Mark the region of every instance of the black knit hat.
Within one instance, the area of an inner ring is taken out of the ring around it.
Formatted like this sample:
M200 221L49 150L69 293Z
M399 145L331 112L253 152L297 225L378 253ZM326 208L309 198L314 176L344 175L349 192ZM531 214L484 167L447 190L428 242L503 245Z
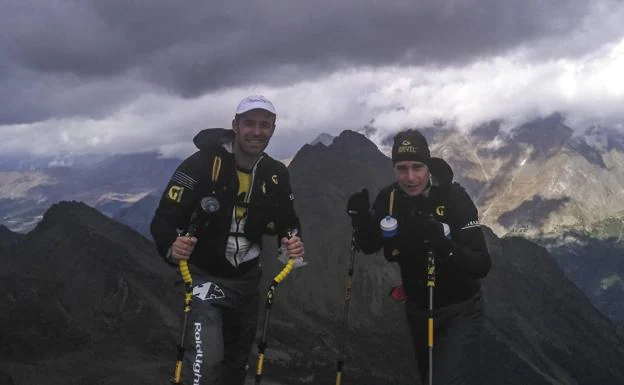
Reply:
M406 160L421 162L427 164L430 158L430 153L427 140L419 131L413 130L407 130L399 133L394 137L394 141L392 149L392 159L393 163Z

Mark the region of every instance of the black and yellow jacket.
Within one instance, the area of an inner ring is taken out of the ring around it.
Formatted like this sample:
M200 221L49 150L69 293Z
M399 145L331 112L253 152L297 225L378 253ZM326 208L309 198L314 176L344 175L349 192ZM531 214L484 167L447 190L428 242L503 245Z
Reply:
M376 198L369 218L360 225L356 232L356 241L364 253L371 254L383 247L386 259L399 263L404 287L408 298L424 309L427 305L426 285L427 247L423 238L417 231L424 217L431 215L438 221L447 224L450 228L450 238L446 251L450 254L438 259L447 261L436 265L436 282L434 296L436 308L468 300L480 290L479 280L487 275L491 265L490 258L478 218L477 209L467 193L458 183L450 183L430 186L428 194L414 197L406 195L396 183L381 190ZM398 220L398 234L390 239L383 238L379 223L381 219L390 214Z
M151 232L159 252L165 258L179 231L187 230L194 212L201 212L200 203L203 197L212 196L218 200L220 207L217 212L206 217L198 227L197 236L198 240L189 262L202 269L208 274L224 277L235 277L240 276L258 264L258 258L234 266L224 257L232 221L232 214L236 201L239 188L235 162L231 149L233 138L233 131L224 129L206 129L196 135L193 142L200 149L182 162L173 175L162 196L151 225ZM247 212L244 236L256 245L262 245L262 234L276 234L280 238L285 235L288 229L300 229L300 224L293 205L293 197L287 167L263 153L253 167L250 188L245 204Z

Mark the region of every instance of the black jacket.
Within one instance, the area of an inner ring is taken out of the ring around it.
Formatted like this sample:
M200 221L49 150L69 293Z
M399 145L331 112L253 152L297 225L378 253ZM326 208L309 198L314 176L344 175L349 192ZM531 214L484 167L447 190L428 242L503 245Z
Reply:
M464 189L457 182L431 187L427 196L410 197L402 191L396 183L381 190L374 203L370 217L360 225L356 232L356 241L364 253L371 254L384 247L384 255L388 260L399 262L403 284L409 299L424 309L427 305L426 285L427 247L418 230L425 216L431 215L437 220L449 225L451 233L448 250L453 253L446 263L437 263L436 268L436 282L434 294L434 303L437 308L464 301L473 296L480 288L479 280L487 275L491 266L490 258L478 219L477 209ZM382 237L379 223L389 212L391 190L394 190L393 216L398 220L398 234L389 240Z
M238 186L238 180L234 158L231 148L233 137L233 131L224 129L206 129L197 134L193 141L199 150L181 163L169 182L162 196L151 225L151 231L159 253L165 258L179 231L188 229L194 217L199 224L197 234L198 241L189 262L199 267L209 274L224 277L238 277L259 263L257 258L234 267L225 257L225 252ZM252 176L244 235L252 242L262 246L262 234L277 234L280 239L290 229L300 229L300 224L293 205L293 198L287 167L263 153L252 171ZM205 215L200 206L201 198L214 195L221 207L215 214ZM214 173L218 174L213 184Z

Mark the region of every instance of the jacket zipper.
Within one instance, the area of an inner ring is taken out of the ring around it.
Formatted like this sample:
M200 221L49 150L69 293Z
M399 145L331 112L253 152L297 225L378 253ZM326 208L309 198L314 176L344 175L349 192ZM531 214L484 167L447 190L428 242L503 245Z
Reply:
M255 178L258 165L264 156L261 154L254 164L252 168L252 175L250 183L249 190L246 195L244 199L244 203L249 204L251 197L255 182ZM238 259L239 248L238 235L235 236L236 247L236 251L234 257L235 266L237 267L239 266ZM239 226L240 222L236 217L234 212L233 216L236 223L236 233L239 234L240 232ZM236 205L235 204L234 211L236 210ZM244 216L247 217L247 211ZM236 177L237 182L239 177ZM248 211L248 204L246 209Z

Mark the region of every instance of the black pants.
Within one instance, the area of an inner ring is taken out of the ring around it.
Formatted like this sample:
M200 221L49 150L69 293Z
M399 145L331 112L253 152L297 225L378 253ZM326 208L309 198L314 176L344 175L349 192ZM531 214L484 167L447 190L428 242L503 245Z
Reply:
M259 291L258 287L261 271L259 267L236 279L226 279L204 275L199 271L192 272L194 285L191 312L189 317L184 364L183 383L190 385L243 385L246 377L246 367L255 337L259 308Z
M434 310L434 350L433 381L434 385L464 385L480 383L479 375L480 353L480 336L484 321L484 311L481 291L467 301ZM422 383L426 384L428 369L428 347L427 310L418 307L408 299L405 303L406 313L412 339L412 343L416 356Z

